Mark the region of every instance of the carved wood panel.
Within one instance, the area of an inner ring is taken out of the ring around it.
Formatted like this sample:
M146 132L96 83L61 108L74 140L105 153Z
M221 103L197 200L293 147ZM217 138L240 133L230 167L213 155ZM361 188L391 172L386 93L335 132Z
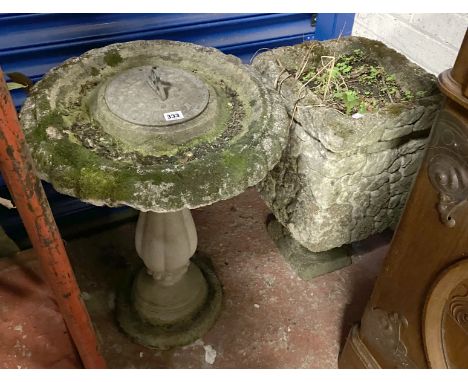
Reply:
M362 318L361 325L361 334L368 342L373 349L377 350L380 355L385 358L385 361L389 364L395 365L399 368L416 368L416 366L409 356L407 348L403 340L402 335L403 331L408 327L408 321L404 316L396 312L388 312L379 308L371 308L366 310Z
M434 284L430 292L427 300L424 314L423 333L427 358L431 368L468 368L468 259L463 259L444 271Z
M439 76L439 87L446 97L443 107L433 127L427 153L413 187L381 272L361 322L361 328L354 327L339 359L339 367L369 367L396 368L401 367L468 368L468 204L468 64L468 30L454 66Z
M428 175L432 184L439 192L439 200L438 209L440 216L442 222L449 227L454 227L456 223L454 215L458 206L465 202L468 197L468 137L461 121L449 110L444 110L440 112L437 123L437 128L433 129L433 136L428 151Z

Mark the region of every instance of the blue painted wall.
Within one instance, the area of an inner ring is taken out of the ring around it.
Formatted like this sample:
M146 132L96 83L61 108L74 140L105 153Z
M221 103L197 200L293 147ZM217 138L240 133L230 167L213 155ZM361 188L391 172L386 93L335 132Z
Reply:
M226 53L237 55L247 64L258 49L297 44L307 40L317 39L323 40L351 34L354 14L0 14L0 65L4 72L22 72L36 82L51 68L73 56L77 56L90 49L114 43L142 39L166 39L184 41L215 47ZM99 208L85 204L75 199L56 193L49 185L45 184L47 195L59 227L63 228L84 219L119 213L124 209ZM0 223L10 235L19 241L26 236L16 211L0 208ZM24 91L17 90L12 93L17 109L21 106L25 98ZM0 177L0 197L9 198L8 190Z

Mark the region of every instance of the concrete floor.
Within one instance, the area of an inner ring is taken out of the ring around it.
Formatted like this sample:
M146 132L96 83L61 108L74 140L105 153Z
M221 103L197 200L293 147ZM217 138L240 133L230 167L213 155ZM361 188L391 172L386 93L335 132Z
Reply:
M110 368L336 368L339 350L352 324L360 319L392 234L388 232L353 245L353 265L309 281L298 278L276 249L265 228L265 224L269 211L254 189L250 190L238 197L193 211L199 237L198 256L206 256L210 258L223 285L224 298L222 313L209 333L192 345L166 351L153 351L132 342L119 330L113 315L115 291L128 271L140 264L135 252L133 239L135 223L128 223L106 231L70 242L67 246L82 292L102 344L102 350ZM0 260L0 368L59 368L82 367L67 332L66 328L47 287L43 281L32 251L25 251L12 258Z

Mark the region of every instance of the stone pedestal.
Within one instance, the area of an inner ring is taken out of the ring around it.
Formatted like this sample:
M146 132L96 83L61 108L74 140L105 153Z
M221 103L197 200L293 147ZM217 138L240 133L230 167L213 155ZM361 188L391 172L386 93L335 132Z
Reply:
M196 232L189 210L231 198L260 182L279 160L287 141L289 118L278 94L265 87L258 75L235 57L226 55L214 49L187 43L162 40L151 40L115 44L92 50L53 69L34 87L21 112L21 120L39 175L53 185L56 190L99 206L130 206L141 212L136 237L136 248L146 267L137 274L132 272L122 286L117 303L117 314L120 325L134 340L153 348L167 348L190 343L204 334L214 322L221 305L221 287L209 264L192 257L196 249Z
M165 213L141 212L138 220L135 239L136 249L144 264L135 277L126 283L118 300L118 319L123 330L138 342L150 347L163 349L187 344L202 336L213 325L221 306L221 287L216 277L207 264L198 262L198 265L190 260L196 250L197 242L197 234L190 210L184 209L179 211Z

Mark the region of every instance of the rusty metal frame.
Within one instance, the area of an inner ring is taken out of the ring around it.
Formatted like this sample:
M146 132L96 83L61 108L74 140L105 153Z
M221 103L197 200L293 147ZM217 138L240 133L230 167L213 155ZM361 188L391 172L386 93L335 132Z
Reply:
M106 363L99 350L99 346L93 326L82 298L60 234L41 183L34 170L34 165L20 125L14 105L6 84L3 73L0 68L0 170L23 222L36 254L39 259L44 276L54 295L63 317L83 363L86 368L106 368Z

